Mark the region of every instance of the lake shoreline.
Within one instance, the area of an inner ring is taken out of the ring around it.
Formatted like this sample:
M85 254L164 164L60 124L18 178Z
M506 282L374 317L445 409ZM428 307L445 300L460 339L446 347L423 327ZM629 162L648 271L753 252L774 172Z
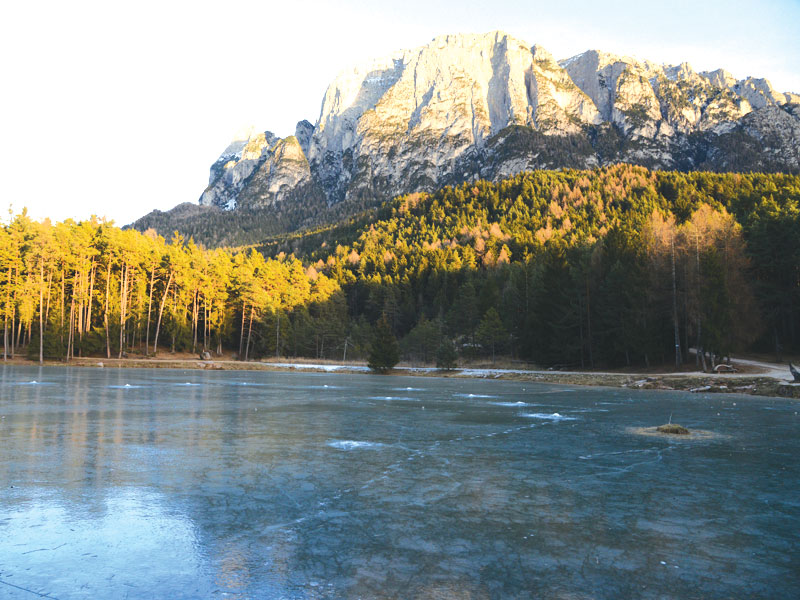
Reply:
M582 371L546 371L523 369L463 368L447 371L429 367L400 366L389 372L388 376L439 377L447 378L489 379L597 387L608 387L644 390L683 391L698 393L731 393L755 396L767 396L800 399L800 385L771 375L755 374L661 373L617 373ZM372 374L366 365L354 363L326 362L255 362L249 361L154 358L128 358L118 359L74 358L70 362L46 360L42 366L97 368L144 368L217 371L245 371L327 373L340 374ZM21 366L39 366L38 361L15 358L2 364Z

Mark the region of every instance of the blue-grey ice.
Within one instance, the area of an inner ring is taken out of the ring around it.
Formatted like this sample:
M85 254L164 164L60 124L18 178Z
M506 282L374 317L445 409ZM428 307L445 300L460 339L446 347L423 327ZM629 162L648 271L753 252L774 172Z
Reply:
M583 388L481 379L387 377L362 374L97 369L0 366L0 529L0 598L171 598L308 598L794 598L800 585L798 530L800 514L800 418L795 399ZM671 414L688 428L712 431L715 436L682 442L637 434L637 429L662 424ZM372 401L368 398L405 398L407 393L425 401ZM111 387L127 383L142 387L126 392ZM527 410L531 397L548 405ZM50 385L17 385L34 380Z

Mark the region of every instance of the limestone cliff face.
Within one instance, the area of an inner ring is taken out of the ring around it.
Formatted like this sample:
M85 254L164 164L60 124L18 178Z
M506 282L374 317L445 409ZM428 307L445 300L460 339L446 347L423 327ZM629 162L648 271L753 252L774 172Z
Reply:
M199 203L228 209L269 207L285 201L300 202L305 191L324 198L329 206L344 201L376 203L401 193L424 190L479 177L496 178L533 168L590 167L622 160L657 168L739 168L752 156L752 168L779 170L800 169L798 95L779 93L764 79L737 80L723 69L699 74L686 63L671 67L592 50L560 62L539 46L531 46L500 31L479 35L449 35L436 38L427 45L343 71L328 87L316 125L301 120L294 135L281 140L269 132L248 132L232 143L211 168L210 182Z
M434 39L430 45L342 73L328 88L310 148L309 161L333 203L354 195L390 196L398 188L418 187L424 190L463 174L458 171L463 157L486 146L487 140L511 125L526 126L549 135L579 132L583 125L600 123L600 117L591 100L572 82L564 69L543 49L529 46L503 33L497 32L491 34L446 36Z

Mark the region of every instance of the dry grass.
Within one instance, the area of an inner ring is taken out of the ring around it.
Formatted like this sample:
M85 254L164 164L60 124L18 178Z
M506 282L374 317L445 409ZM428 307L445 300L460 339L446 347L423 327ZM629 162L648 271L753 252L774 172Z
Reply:
M690 430L683 428L687 433L677 433L661 431L663 425L658 427L633 427L627 428L627 432L632 434L651 437L656 437L664 439L688 441L704 441L722 438L726 436L706 430Z
M690 433L689 429L677 424L670 423L656 427L656 431L661 433L675 435L689 435Z

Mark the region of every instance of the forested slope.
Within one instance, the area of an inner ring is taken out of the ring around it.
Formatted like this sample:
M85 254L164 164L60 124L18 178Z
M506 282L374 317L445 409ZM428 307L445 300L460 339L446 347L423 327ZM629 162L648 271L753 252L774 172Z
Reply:
M386 320L408 360L431 362L442 344L453 344L464 357L506 355L547 365L599 367L688 361L688 348L696 345L718 355L754 348L782 352L800 348L800 177L791 175L678 173L620 165L591 171L566 170L525 173L497 183L481 182L397 198L378 209L319 230L274 238L254 249L206 250L176 235L169 244L153 232L123 231L100 222L37 223L20 214L0 230L0 306L4 312L5 350L38 355L41 323L43 354L54 357L151 353L158 349L227 351L245 357L288 355L336 358L366 356L377 322Z
M431 330L441 331L485 352L490 339L505 352L549 364L612 365L674 360L676 322L682 359L688 347L698 345L722 354L756 345L766 350L796 349L800 338L798 327L798 271L800 263L800 176L786 175L653 172L641 167L622 165L591 171L541 171L519 175L498 183L481 182L446 188L434 194L413 194L389 202L367 228L358 228L359 220L312 232L275 238L260 248L270 254L291 251L341 283L348 295L350 314L374 322L382 313L389 315L399 336L411 335L406 347L428 357L438 338ZM496 309L503 327L498 327L492 308Z

